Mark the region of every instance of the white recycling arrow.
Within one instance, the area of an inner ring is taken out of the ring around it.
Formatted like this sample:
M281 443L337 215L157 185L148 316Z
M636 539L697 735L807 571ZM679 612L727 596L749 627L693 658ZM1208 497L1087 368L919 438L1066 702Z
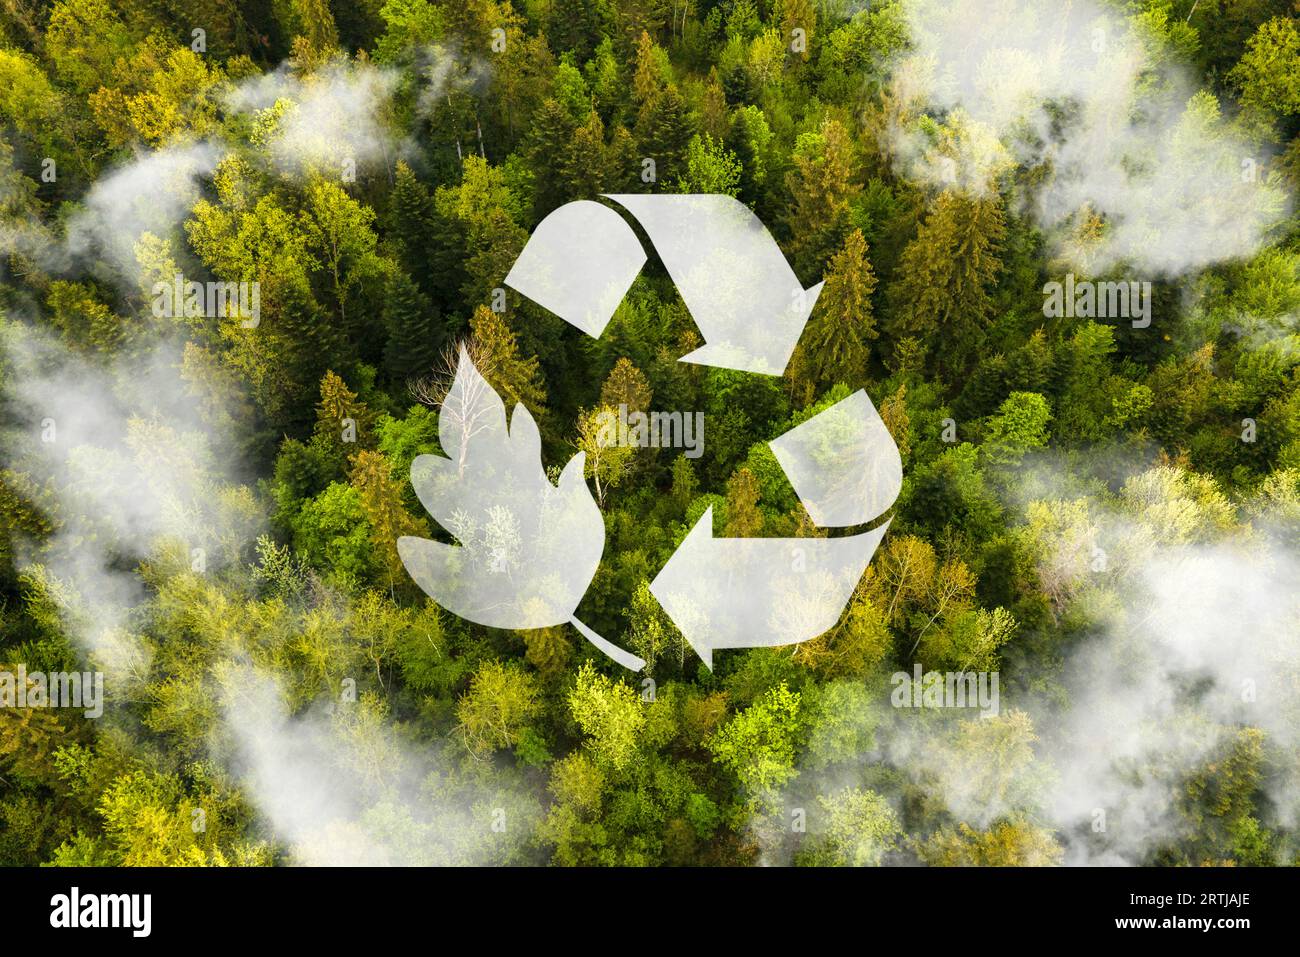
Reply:
M714 649L786 645L811 640L835 625L890 523L857 535L838 538L713 538L711 508L695 525L651 584L650 590L710 670ZM886 512L901 489L901 460L897 447L864 390L857 391L769 443L813 521L824 528L863 525Z
M704 345L683 357L682 361L771 375L782 375L820 293L822 282L804 290L771 234L747 206L730 196L718 194L609 194L604 197L622 205L643 226L706 341ZM612 209L584 199L560 206L541 221L505 279L506 284L593 337L599 337L647 258L632 229Z
M712 507L708 508L649 586L651 592L711 671L714 649L787 645L810 640L830 629L845 609L889 523L859 535L839 538L714 538L712 532Z
M771 234L747 206L730 196L715 194L614 194L605 196L626 208L646 231L705 340L705 345L682 357L682 361L771 375L782 375L821 290L822 282L804 290Z
M820 527L847 527L864 525L885 512L901 492L902 464L897 445L864 389L854 393L768 443L812 521Z
M599 203L583 200L565 204L552 211L538 225L503 282L587 334L599 338L647 258L634 230L617 212Z

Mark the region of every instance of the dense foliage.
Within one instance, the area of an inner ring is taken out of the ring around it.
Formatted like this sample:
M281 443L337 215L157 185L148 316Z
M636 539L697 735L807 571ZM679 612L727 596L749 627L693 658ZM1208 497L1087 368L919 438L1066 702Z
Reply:
M1248 542L1285 584L1300 531L1300 233L1284 207L1257 249L1163 276L1106 263L1088 277L1153 279L1152 322L1044 315L1043 284L1079 267L1032 212L1040 165L990 163L981 183L934 183L897 159L890 133L903 127L955 156L974 147L959 110L929 116L899 97L891 69L910 42L904 5L815 0L5 0L0 18L0 666L105 672L106 712L0 707L0 862L11 864L262 864L308 862L639 864L1046 864L1111 855L1135 863L1290 863L1296 856L1293 777L1300 765L1300 618L1249 604L1279 598L1272 585L1223 597L1216 620L1279 637L1233 672L1234 628L1219 628L1190 659L1161 657L1143 597L1188 569ZM565 626L518 633L479 627L440 610L404 574L396 539L441 534L408 484L412 458L438 449L437 402L463 342L501 395L534 413L553 474L581 448L608 529L604 558L578 613L602 635L648 660L645 675L623 671ZM653 257L599 340L585 336L501 283L540 218L565 201L643 190L730 193L756 210L805 284L827 282L784 378L679 363L701 337L663 269ZM838 625L805 645L721 652L706 670L647 587L706 507L721 536L818 536L766 442L858 388L866 388L903 453L904 485L887 537ZM1288 0L1135 0L1112 8L1129 28L1197 78L1198 137L1233 136L1258 148L1260 180L1291 194L1300 183L1300 25ZM891 708L891 674L923 670L998 672L1003 706L997 716ZM600 448L593 416L616 406L704 412L704 450ZM260 319L157 314L151 289L174 276L260 285ZM1106 751L1111 798L1070 803L1076 754ZM1266 714L1206 702L1249 679ZM1104 215L1065 224L1079 244L1106 241Z

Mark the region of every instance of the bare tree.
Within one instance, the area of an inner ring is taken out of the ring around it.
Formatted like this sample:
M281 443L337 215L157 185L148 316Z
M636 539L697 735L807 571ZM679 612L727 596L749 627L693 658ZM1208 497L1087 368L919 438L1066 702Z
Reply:
M445 452L450 441L458 445L457 465L459 475L463 475L470 438L491 426L496 404L489 400L495 393L488 381L494 364L492 353L472 337L444 348L432 370L426 375L412 378L407 384L408 390L417 401L429 407L438 409L440 438ZM453 390L462 361L468 360L479 375L461 377L461 385Z

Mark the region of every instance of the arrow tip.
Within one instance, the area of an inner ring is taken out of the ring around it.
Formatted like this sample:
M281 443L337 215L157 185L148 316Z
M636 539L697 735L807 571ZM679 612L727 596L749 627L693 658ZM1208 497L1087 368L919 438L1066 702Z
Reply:
M749 338L749 329L739 342L724 339L706 342L700 347L681 357L682 362L730 369L758 374L782 376L824 286L824 280L805 290L796 287L786 314L778 312L773 316L773 330L771 335Z
M808 288L803 291L802 302L803 308L798 310L804 323L808 320L824 286L825 282L824 280ZM802 331L802 323L800 327Z
M649 590L709 670L713 670L712 649L706 624L702 629L691 613L692 600L689 594L688 584L694 577L696 554L700 547L713 538L713 507L709 505L650 584Z
M790 342L788 350L780 345L761 354L749 347L725 343L708 343L681 357L682 362L767 375L778 376L782 374L794 347L795 342Z

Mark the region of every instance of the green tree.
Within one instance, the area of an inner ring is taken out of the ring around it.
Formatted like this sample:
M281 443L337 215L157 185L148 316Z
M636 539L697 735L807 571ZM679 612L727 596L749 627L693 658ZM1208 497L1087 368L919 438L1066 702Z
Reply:
M686 151L685 171L675 183L676 191L682 193L704 193L737 196L741 187L742 172L739 160L733 152L708 133L692 136Z
M794 168L786 176L786 187L791 197L786 220L792 237L791 251L796 269L804 276L816 275L835 250L841 246L850 227L852 208L862 189L858 173L858 162L849 132L840 122L828 118L816 132L801 134L792 157Z
M796 348L787 374L793 383L797 401L804 405L811 401L818 386L842 383L854 389L865 380L870 354L869 340L877 337L871 299L877 280L867 257L866 243L861 231L855 229L846 239L842 248L833 257L822 289L809 322Z
M986 830L978 831L963 822L933 834L919 848L920 859L932 866L1008 867L1012 866L1029 867L1054 866L1061 862L1063 851L1049 831L1026 820L1000 821Z
M533 172L534 192L534 213L539 219L571 199L570 189L575 178L573 144L577 124L572 116L558 100L549 98L543 102L532 124L529 146L529 160Z
M384 351L384 364L387 371L396 381L403 382L413 376L428 375L434 368L445 346L444 327L436 307L402 269L396 269L390 274L384 305L384 320L388 337Z
M304 230L308 248L318 258L327 274L331 292L337 308L340 325L358 338L361 321L355 314L349 320L349 307L354 300L374 298L390 265L381 259L377 252L377 238L372 227L375 217L373 210L352 198L336 184L319 180L309 186L304 221Z
M585 455L585 475L593 479L598 503L603 507L608 490L621 484L629 473L637 450L629 443L621 442L618 432L619 412L615 406L603 405L578 413L576 449Z
M502 748L516 746L521 742L524 731L539 711L539 700L534 678L525 671L498 661L484 663L474 674L468 690L459 700L456 710L460 731L471 753L482 756Z
M350 485L334 481L319 495L307 501L293 521L293 548L316 568L328 573L335 573L355 582L369 581L375 576L376 564L373 542L374 534L369 526L359 492Z
M553 0L549 8L545 31L554 50L571 52L578 62L586 62L600 39L601 22L600 7L596 0Z
M909 335L920 336L942 345L937 351L940 367L951 370L964 370L969 366L981 344L994 310L991 290L1003 266L997 254L1006 232L1001 203L995 198L973 198L947 190L937 198L913 240L904 248L891 291L892 319L891 328L896 338Z
M599 765L617 771L627 768L638 746L638 740L645 725L646 716L636 691L627 684L614 681L597 671L589 660L584 663L567 698L569 713L586 737L586 743Z
M535 416L545 412L546 394L537 357L522 357L515 334L502 315L484 306L478 306L469 322L476 348L475 353L481 362L480 371L511 409L518 403L523 403Z
M293 10L297 21L296 25L308 42L315 57L322 60L338 46L338 32L328 0L292 0Z
M653 389L646 377L627 357L621 357L616 363L601 387L601 405L616 409L621 405L626 407L628 412L649 412L653 396Z
M686 105L680 93L674 85L655 95L643 110L634 132L641 157L655 160L655 182L672 183L674 179L688 175L687 162L687 151L693 132Z
M373 546L378 551L390 590L406 580L403 564L397 549L397 540L403 536L429 537L429 529L426 521L411 514L404 505L401 484L393 479L389 463L382 453L371 450L360 450L353 459L349 482L359 493L361 507L370 526Z
M451 265L439 243L440 233L450 228L444 219L440 219L432 194L405 162L398 160L394 175L394 183L388 199L388 230L398 248L398 263L426 294L433 295L441 282L440 272ZM453 288L459 288L460 282L454 282Z
M830 796L818 796L817 820L825 819L824 826L814 826L808 848L801 853L799 863L811 866L880 866L886 854L896 847L901 831L900 819L882 796L870 790L846 788Z
M759 487L753 472L749 469L742 467L736 471L727 483L725 537L734 538L751 538L760 536L763 526L763 516L758 507Z
M986 458L994 464L1006 464L1017 461L1027 452L1045 446L1048 439L1048 423L1052 416L1047 400L1039 394L1030 392L1013 392L1002 404L997 413L988 420L981 449Z
M49 321L60 333L67 344L80 351L107 356L116 351L126 340L128 327L124 321L99 300L94 290L86 284L58 280L50 284L47 303L50 309Z
M1300 27L1294 17L1275 17L1263 23L1247 42L1245 52L1238 63L1229 73L1229 79L1240 88L1242 102L1258 109L1287 116L1300 113Z
M789 690L783 683L769 691L755 704L734 716L705 742L715 761L734 774L751 797L762 797L790 780L796 773L794 765L795 747L800 730L800 693Z

